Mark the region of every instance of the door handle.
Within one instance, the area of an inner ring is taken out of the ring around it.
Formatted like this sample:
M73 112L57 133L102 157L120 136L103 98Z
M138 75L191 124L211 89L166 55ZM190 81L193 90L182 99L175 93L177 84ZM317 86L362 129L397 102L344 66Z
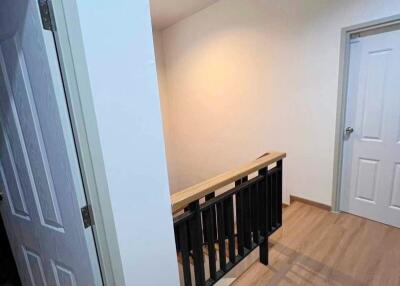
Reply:
M3 201L4 199L4 194L3 190L0 189L0 201Z
M354 129L351 127L347 127L345 130L345 134L348 135L349 135L354 132Z

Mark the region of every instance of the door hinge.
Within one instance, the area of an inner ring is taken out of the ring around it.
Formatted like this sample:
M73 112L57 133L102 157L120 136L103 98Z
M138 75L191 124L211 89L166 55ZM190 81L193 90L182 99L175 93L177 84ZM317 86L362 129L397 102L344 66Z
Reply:
M83 223L85 228L87 228L94 225L94 221L93 219L91 207L90 205L87 205L83 207L82 206L81 211Z
M350 35L350 39L357 39L361 37L361 33L353 33Z
M38 0L39 2L39 6L41 17L43 29L47 30L54 31L55 29L52 19L50 9L48 0Z

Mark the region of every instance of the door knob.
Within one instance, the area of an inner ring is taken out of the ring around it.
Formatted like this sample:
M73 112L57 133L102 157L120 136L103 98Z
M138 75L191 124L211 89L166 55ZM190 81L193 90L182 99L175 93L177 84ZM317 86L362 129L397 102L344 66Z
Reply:
M347 127L345 130L346 135L349 135L354 132L354 129L351 127Z

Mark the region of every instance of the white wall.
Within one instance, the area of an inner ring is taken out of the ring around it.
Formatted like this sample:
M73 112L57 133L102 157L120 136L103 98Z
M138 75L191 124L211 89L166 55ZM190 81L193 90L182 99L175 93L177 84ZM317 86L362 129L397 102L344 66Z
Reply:
M164 59L168 85L168 110L169 134L168 151L173 159L170 171L171 190L176 191L253 159L267 150L279 150L288 152L284 173L285 202L289 193L325 204L331 204L333 161L341 28L371 20L400 13L400 0L279 0L221 0L213 5L163 31Z
M168 85L167 76L166 72L164 55L163 44L162 32L158 30L153 30L153 37L154 47L156 58L156 65L158 85L162 116L165 144L166 155L167 161L169 180L173 180L174 168L175 167L173 154L172 154L170 145L171 141L169 137L171 133L169 119L170 118L169 111L170 110L169 106Z
M179 285L170 202L159 97L157 89L156 72L148 0L120 0L116 2L103 0L77 1L92 92L108 184L126 285Z

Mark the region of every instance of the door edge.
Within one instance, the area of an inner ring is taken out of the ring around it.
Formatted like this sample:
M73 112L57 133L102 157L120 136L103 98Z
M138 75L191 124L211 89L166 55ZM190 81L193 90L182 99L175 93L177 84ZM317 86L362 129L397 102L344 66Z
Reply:
M104 285L125 285L120 253L114 221L104 163L94 109L90 84L79 21L79 14L75 0L62 0L58 1L49 1L52 18L55 24L55 28L53 32L61 70L73 134L87 203L91 206L92 213L95 223L92 228L102 279Z

